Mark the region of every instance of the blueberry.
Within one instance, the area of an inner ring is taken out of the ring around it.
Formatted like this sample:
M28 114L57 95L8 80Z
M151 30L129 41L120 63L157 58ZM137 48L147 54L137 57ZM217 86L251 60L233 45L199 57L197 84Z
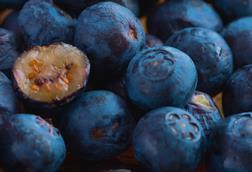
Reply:
M243 17L250 16L252 15L252 0L213 0L213 3L225 20L228 21L236 19Z
M68 107L63 116L60 120L60 127L63 133L65 139L70 151L72 151L74 155L80 159L95 160L101 160L108 159L112 158L122 152L128 145L131 140L131 136L133 132L134 126L134 120L125 103L122 99L113 93L108 91L91 91L83 94L81 97Z
M75 45L86 53L90 59L92 67L91 72L93 75L91 79L98 81L107 80L123 74L131 58L144 46L145 42L145 34L142 26L140 22L133 14L133 13L126 8L112 2L101 2L90 7L83 11L80 16L78 20L77 25L75 36Z
M25 114L18 114L9 117L4 123L4 127L0 132L0 159L2 164L5 171L12 172L56 172L62 163L65 157L66 151L65 145L63 139L58 132L58 130L49 124L44 120L38 116Z
M173 106L184 107L192 95L195 90L197 83L197 74L195 66L190 57L181 51L177 49L171 47L159 46L161 47L148 48L137 54L132 60L129 65L126 76L126 87L129 97L135 105L136 104L140 109L148 110L168 105Z
M55 0L56 5L57 4L68 12L74 16L78 16L83 10L89 6L93 5L97 3L107 1L111 1L119 4L126 7L132 11L135 15L138 15L139 13L139 7L138 0Z
M38 108L55 108L64 105L68 103L78 96L83 90L86 86L89 74L90 66L89 61L86 55L81 51L75 47L68 44L62 43L57 43L47 46L38 46L34 47L28 51L24 52L16 61L12 70L14 83L14 87L18 94L24 101L27 104L33 107Z
M202 92L196 91L189 102L186 106L186 108L200 123L204 130L206 136L208 137L211 133L215 126L222 121L222 116L219 110L215 104L212 98L207 94Z
M18 23L18 21L19 11L13 11L11 14L6 17L2 25L3 28L12 32L15 34L16 41L17 43L17 47L19 52L23 52L24 48L25 49L24 45L23 41L24 43L22 31Z
M97 86L98 89L101 89L108 90L116 94L122 98L126 101L130 100L129 99L128 97L126 88L125 83L125 79L123 76L122 78L115 80L113 80L109 82L107 82L102 85ZM93 90L95 90L94 88Z
M11 81L1 72L0 73L0 98L1 96L0 103L0 117L1 115L10 114L15 114L18 110L18 102L15 93L14 93Z
M99 88L104 90L108 90L112 92L113 92L122 98L127 104L129 109L136 119L140 119L146 112L143 110L139 108L131 102L128 96L126 87L125 78L123 77L124 78L120 78L120 79L108 82L103 85L97 88Z
M252 77L252 65L247 65L236 71L231 77L228 81L225 88L224 89L222 101L224 113L226 117L227 116L238 113L252 111L252 86L250 81Z
M34 0L29 0L24 6L21 10L19 14L18 21L21 29L24 35L24 38L28 48L37 45L47 45L52 43L59 42L72 43L74 31L75 23L73 19L65 13L57 8L51 3L46 1Z
M212 142L209 157L209 172L250 172L252 168L252 149L251 145L252 141L252 115L251 111L246 113L243 113L235 115L229 118L223 122L218 125L215 129L212 136Z
M217 33L211 30L203 28L187 28L173 34L168 40L166 44L173 47L177 48L186 53L191 57L195 64L197 69L199 80L197 89L201 91L205 92L211 95L215 95L221 91L227 79L231 76L233 69L233 60L232 53L228 45L222 37Z
M197 120L189 113L181 109L172 107L163 107L150 112L143 117L138 124L134 132L133 139L133 144L136 158L148 171L155 172L195 172L203 155L204 149L204 137L203 130Z
M13 64L17 58L18 57L17 46L15 37L14 33L5 29L1 28L0 29L0 70L8 71L12 68Z
M170 35L177 31L187 27L202 27L218 31L222 30L222 22L219 16L212 7L203 1L197 0L181 0L177 1L169 1L163 4L158 8L156 9L154 13L150 15L147 21L148 31L152 34L158 36L162 41L166 41Z
M252 17L245 17L247 18L242 18L231 23L227 26L223 32L223 35L232 50L234 57L234 64L236 69L246 65L248 64L252 64L252 60L251 56L252 50Z
M163 45L163 42L155 36L153 35L147 34L146 37L146 45L144 46L148 47L161 46Z

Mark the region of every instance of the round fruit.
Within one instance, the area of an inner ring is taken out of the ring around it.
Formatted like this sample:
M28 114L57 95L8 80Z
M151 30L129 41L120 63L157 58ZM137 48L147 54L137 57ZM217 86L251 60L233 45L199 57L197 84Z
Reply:
M55 128L49 124L44 120L38 116L26 114L19 114L11 116L4 121L2 129L0 131L0 161L4 171L13 172L56 172L59 168L63 162L66 154L66 148L63 139L56 128Z
M252 60L251 56L252 52L252 17L246 17L237 20L231 23L224 29L223 34L223 35L230 47L233 53L234 59L234 65L236 69L249 64L252 64Z
M18 23L18 21L19 11L14 11L6 17L3 22L2 27L5 29L10 31L14 33L16 40L17 47L19 52L22 52L24 50L25 46L23 43L24 42L23 38L23 34L21 29Z
M82 11L88 7L100 2L109 1L111 1L119 4L126 7L132 11L136 16L139 14L139 7L138 0L55 0L55 3L64 9L69 13L74 16L78 16Z
M11 115L17 113L18 109L18 102L12 86L12 82L1 72L0 73L0 116L2 115L9 114Z
M79 99L75 101L68 107L66 109L63 115L60 120L60 128L62 132L70 151L72 151L75 156L81 159L94 160L103 160L112 158L120 153L127 148L131 140L131 138L135 124L134 120L125 102L118 96L111 92L107 91L91 91L83 94Z
M0 70L4 70L8 71L9 70L13 67L13 63L14 63L18 56L17 47L16 39L14 33L5 29L1 28L0 29Z
M135 152L136 159L149 171L154 172L195 172L203 155L204 149L204 137L203 130L198 122L190 113L178 108L170 107L164 107L150 112L143 117L138 124L134 132L133 139L133 144Z
M198 74L199 80L197 88L199 90L207 93L211 95L215 95L221 91L224 85L227 80L231 75L233 70L233 58L232 53L228 45L224 39L217 33L211 30L203 28L187 28L173 34L168 40L166 44L173 47L177 48L189 55L192 59L195 64Z
M220 13L224 18L227 22L232 20L247 16L251 16L252 14L252 0L213 0L213 3Z
M169 37L169 36L178 31L184 28L191 27L202 27L218 31L222 29L223 24L218 14L210 5L203 1L199 0L172 0L174 1L169 0L158 7L154 13L149 15L150 16L147 21L147 24L149 33L158 36L162 41L166 41Z
M225 116L233 115L233 114L252 111L252 83L250 82L252 77L252 65L247 65L236 71L231 77L228 81L225 88L224 89L222 103Z
M74 34L75 25L75 21L67 14L56 7L48 0L28 0L25 4L19 13L18 22L23 34L26 46L30 48L37 45L47 45L58 42L72 43Z
M136 18L132 12L126 8L122 6L112 2L102 2L89 7L84 10L79 17L77 23L75 37L75 45L83 51L86 52L90 60L92 66L91 79L97 82L110 80L123 75L126 69L129 62L136 53L144 46L145 42L145 35L144 30L138 18Z
M144 46L148 47L161 46L163 45L163 42L161 40L154 36L149 34L147 34L146 37L146 44L145 42L146 45Z
M88 58L81 51L74 47L70 45L62 43L57 44L53 44L49 46L39 46L35 47L28 51L23 53L16 61L14 65L13 72L15 87L22 98L26 99L30 103L40 105L44 107L53 107L64 104L72 100L85 86L88 78L90 67Z
M133 58L128 67L126 75L126 87L129 97L135 105L144 110L148 110L153 109L164 106L173 106L184 107L192 95L195 90L197 83L197 74L195 66L190 57L181 51L177 49L171 47L159 46L161 47L148 48L140 52Z
M212 138L212 142L209 151L209 167L208 171L211 172L250 172L252 168L252 144L251 146L252 140L252 115L251 111L246 113L243 113L235 115L229 118L218 125L213 132Z

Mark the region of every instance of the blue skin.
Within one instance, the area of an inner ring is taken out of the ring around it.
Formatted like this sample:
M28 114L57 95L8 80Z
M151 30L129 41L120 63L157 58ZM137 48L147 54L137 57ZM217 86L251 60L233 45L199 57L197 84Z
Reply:
M211 172L251 172L252 166L251 160L252 154L252 149L251 145L252 141L252 115L251 111L246 113L243 113L235 115L227 119L223 122L218 125L215 129L212 136L212 142L211 147L209 153L209 164L208 171Z
M14 33L16 38L17 46L19 52L23 52L25 47L24 47L23 43L24 39L23 41L23 35L20 27L18 23L18 21L19 11L13 11L12 13L5 18L3 23L2 26L3 28L8 30Z
M153 35L147 34L146 37L146 41L145 46L147 47L162 46L163 44L163 42L155 36Z
M213 4L214 4L216 8L220 13L226 21L226 22L243 17L250 16L252 15L252 0L213 0Z
M55 0L55 3L62 7L63 8L67 11L72 15L74 16L78 16L86 7L93 5L100 2L109 1L107 0ZM128 8L136 15L140 14L139 13L139 7L138 0L108 0L117 3L124 6Z
M46 121L39 117L34 115L24 114L18 114L9 117L3 124L3 128L0 132L0 155L1 162L3 166L4 171L13 172L56 172L59 168L63 162L66 154L66 148L63 139L60 135L57 129L50 125Z
M196 101L192 98L188 103L186 106L187 111L191 113L200 123L204 130L204 132L205 134L208 138L215 126L223 120L222 116L218 108L215 104L212 98L207 94L202 92L196 91L195 92L193 96L203 96L208 102L210 107L207 107Z
M130 63L126 75L126 87L130 100L140 108L144 110L149 110L164 106L171 106L184 107L192 95L195 90L197 83L197 74L195 66L190 57L181 51L177 49L171 47L159 46L161 47L148 48L137 54Z
M146 112L141 109L140 109L131 102L128 96L125 83L125 79L124 77L117 80L105 83L105 84L99 87L99 86L96 88L93 88L93 90L97 89L97 88L100 89L108 90L113 92L122 98L127 104L135 119L140 119Z
M202 27L210 29L217 31L221 30L223 25L221 20L219 16L210 5L209 6L206 2L194 0L181 0L179 1L169 1L161 5L154 13L150 15L147 21L147 25L149 33L158 36L162 41L166 41L173 33L184 28L189 27Z
M72 43L73 39L74 30L75 24L74 20L64 12L55 7L49 2L37 0L29 0L24 6L21 10L19 14L18 21L21 29L23 33L26 44L29 48L36 45L48 45L52 43L59 42Z
M133 145L135 153L136 158L146 170L153 172L195 172L203 155L204 151L204 144L205 140L203 130L198 122L190 113L178 108L172 107L163 107L150 112L143 117L139 122L134 132L133 139Z
M217 33L211 30L203 28L187 28L177 32L170 37L166 43L166 45L171 46L177 48L186 53L191 57L195 64L197 69L199 80L197 88L199 90L207 93L211 95L215 95L221 91L227 79L231 76L233 69L233 58L232 53L228 45L224 39Z
M105 83L104 86L101 87L105 89L105 90L109 90L115 93L126 101L130 101L129 100L125 86L125 80L126 79L123 78L113 81Z
M128 63L135 54L144 46L145 42L145 35L144 30L139 20L134 15L130 10L115 3L111 2L102 2L88 8L82 12L78 20L76 29L75 38L75 45L83 51L86 52L91 62L91 79L96 81L109 80L115 77L123 74L127 67Z
M224 29L223 34L224 37L232 50L234 58L234 64L236 69L237 69L248 64L252 64L252 17L246 17L235 21L231 23Z
M19 55L17 51L17 46L16 39L14 33L5 29L1 28L0 29L0 70L9 71L12 67L15 61Z
M10 115L15 114L18 110L18 101L15 93L14 92L11 81L1 72L0 73L0 98L1 96L0 103L0 116L3 115Z
M251 81L250 83L252 76L252 65L247 65L240 69L235 72L231 77L226 84L226 86L224 89L222 103L225 116L227 116L238 113L252 111L252 90Z
M77 100L69 106L60 120L60 127L66 142L70 150L74 155L80 159L93 160L98 161L112 158L120 153L127 148L131 140L131 135L132 135L135 124L134 120L125 103L122 99L113 93L108 91L91 91L85 93Z

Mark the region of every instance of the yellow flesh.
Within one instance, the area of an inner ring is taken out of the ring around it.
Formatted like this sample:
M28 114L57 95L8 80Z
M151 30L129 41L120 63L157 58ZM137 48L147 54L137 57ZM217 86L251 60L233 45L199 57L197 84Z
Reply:
M44 102L50 102L60 100L74 93L78 90L83 87L89 73L89 63L87 58L81 51L74 47L70 45L61 43L63 44L55 44L48 46L36 47L25 53L15 62L14 69L14 76L21 91L30 98L37 101ZM41 83L35 81L43 81Z
M209 109L211 108L210 102L208 100L204 95L196 95L194 96L193 97L193 102L199 105Z

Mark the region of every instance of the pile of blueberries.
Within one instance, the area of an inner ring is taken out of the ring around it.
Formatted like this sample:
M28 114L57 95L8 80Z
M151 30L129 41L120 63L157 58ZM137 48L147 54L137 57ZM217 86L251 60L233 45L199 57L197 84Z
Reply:
M147 172L252 172L252 0L110 0L0 0L0 9L8 12L0 27L0 166L5 172ZM212 98L221 94L223 108L219 109ZM122 160L124 155L129 157L127 161ZM68 168L69 163L78 165Z

